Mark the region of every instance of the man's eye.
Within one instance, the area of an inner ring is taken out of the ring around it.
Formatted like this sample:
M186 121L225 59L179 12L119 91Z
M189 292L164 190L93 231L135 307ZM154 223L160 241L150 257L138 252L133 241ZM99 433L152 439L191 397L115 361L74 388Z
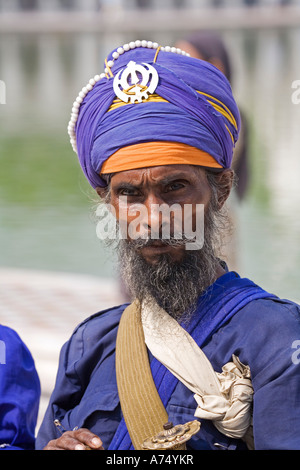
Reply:
M139 191L135 189L125 188L119 190L119 196L126 196L128 197L133 196L137 196L139 195Z
M185 184L182 182L172 182L174 183L170 183L166 188L166 191L176 191L181 189L185 187Z

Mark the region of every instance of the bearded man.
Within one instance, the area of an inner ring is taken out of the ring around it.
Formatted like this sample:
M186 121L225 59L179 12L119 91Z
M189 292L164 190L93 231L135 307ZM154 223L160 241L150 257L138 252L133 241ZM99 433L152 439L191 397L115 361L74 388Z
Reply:
M223 74L210 64L190 57L180 50L145 41L134 41L113 51L108 57L104 74L94 77L80 93L73 106L69 130L73 147L90 184L114 211L121 232L118 248L122 276L132 296L132 303L112 308L94 315L78 326L70 339L62 348L56 384L37 439L37 449L98 449L120 450L159 449L184 444L189 449L300 449L299 361L295 352L300 336L299 307L291 301L282 300L229 269L219 257L218 249L226 228L224 205L232 187L234 177L231 168L232 155L240 127L240 117L229 83ZM154 210L154 208L180 208L181 220L176 211ZM169 229L169 236L163 236L166 224Z

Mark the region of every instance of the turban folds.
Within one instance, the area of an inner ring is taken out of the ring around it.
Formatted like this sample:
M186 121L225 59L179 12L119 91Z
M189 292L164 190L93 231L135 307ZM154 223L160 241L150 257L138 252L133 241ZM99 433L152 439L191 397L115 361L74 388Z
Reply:
M107 185L101 174L142 167L181 163L185 163L216 168L230 168L234 146L237 140L240 126L239 112L233 96L229 82L219 70L207 62L180 54L143 47L136 47L121 54L107 70L107 76L98 81L86 95L81 103L75 127L77 150L80 163L88 180L93 187ZM122 80L122 74L128 76L127 103L116 96L116 90ZM141 84L140 91L148 91L141 102L131 102L130 91L139 79ZM140 70L149 69L149 84L142 83ZM149 92L154 74L157 78L155 90ZM128 71L129 63L135 70L135 81ZM113 51L107 60L112 57Z

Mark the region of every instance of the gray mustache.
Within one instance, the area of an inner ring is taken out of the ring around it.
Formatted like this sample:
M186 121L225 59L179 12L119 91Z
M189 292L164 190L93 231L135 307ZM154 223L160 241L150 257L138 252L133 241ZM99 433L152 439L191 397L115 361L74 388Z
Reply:
M132 247L138 248L142 248L154 245L159 241L162 245L176 247L184 246L189 242L191 242L191 240L184 236L180 239L172 237L165 239L161 237L157 238L139 238L128 240L128 244L129 242Z

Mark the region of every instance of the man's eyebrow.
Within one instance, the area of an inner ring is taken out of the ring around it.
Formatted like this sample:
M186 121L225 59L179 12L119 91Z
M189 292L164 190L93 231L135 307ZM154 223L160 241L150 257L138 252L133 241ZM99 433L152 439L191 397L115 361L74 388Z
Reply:
M178 173L164 176L161 178L157 178L157 183L162 184L169 184L167 183L173 182L177 180L183 180L183 179L187 180L189 179L189 175L187 173L183 172L178 172Z
M126 189L138 189L143 186L141 185L143 184L136 184L134 183L122 182L123 181L116 183L114 187L115 190Z
M166 185L177 180L183 180L183 179L187 180L189 179L189 175L185 172L180 172L173 174L169 175L165 175L161 177L157 177L155 180L156 184L159 184ZM126 189L139 189L143 187L144 186L143 182L137 183L139 182L133 182L121 181L117 183L115 183L114 188L115 190Z

